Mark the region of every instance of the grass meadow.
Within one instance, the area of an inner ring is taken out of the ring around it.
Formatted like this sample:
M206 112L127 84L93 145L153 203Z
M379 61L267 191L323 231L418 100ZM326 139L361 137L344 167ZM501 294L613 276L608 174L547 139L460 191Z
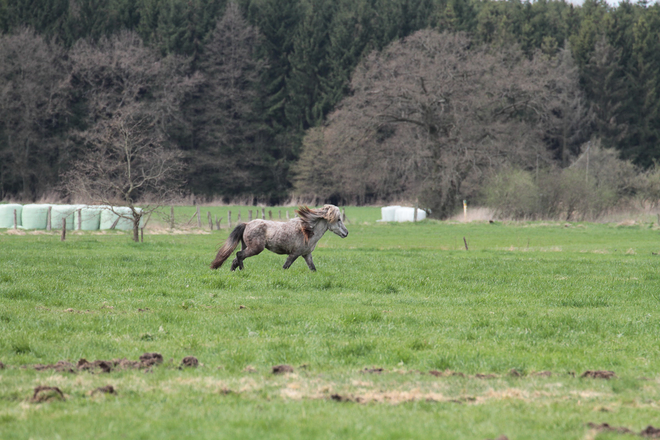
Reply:
M246 260L244 272L230 272L227 265L214 272L208 267L229 229L209 232L145 233L144 243L133 243L129 232L72 233L61 243L58 232L17 234L0 229L0 384L0 439L36 439L238 439L446 439L596 439L633 438L630 434L593 428L588 423L625 427L637 433L648 425L660 426L660 231L655 223L629 225L551 222L463 224L428 220L414 224L377 223L378 208L347 208L349 235L345 240L327 232L313 254L318 272L311 273L301 258L287 271L280 269L286 257L266 252ZM111 372L35 370L36 364L121 359L137 360L145 352L161 353L165 362L146 368L113 368ZM612 370L617 376L608 380L580 377L586 370ZM64 395L46 391L33 399L36 386L57 387ZM180 366L186 356L195 356L200 364L196 368ZM285 364L294 372L273 375L272 366ZM177 217L187 220L195 208L177 208ZM92 391L111 384L115 394ZM228 208L214 208L218 217Z

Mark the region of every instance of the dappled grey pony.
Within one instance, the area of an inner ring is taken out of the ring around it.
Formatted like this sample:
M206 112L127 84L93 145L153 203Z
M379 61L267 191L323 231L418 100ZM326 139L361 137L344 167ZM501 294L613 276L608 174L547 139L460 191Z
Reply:
M264 248L278 254L287 254L288 256L283 268L287 270L299 256L303 256L310 270L316 271L311 255L316 245L328 229L344 239L349 234L341 219L341 213L335 205L326 205L318 209L311 209L307 207L301 207L295 212L300 216L285 223L258 219L245 223L238 224L220 250L211 265L211 269L217 269L227 260L240 241L242 245L242 250L236 253L236 258L232 261L231 271L237 268L244 269L243 260L262 252Z

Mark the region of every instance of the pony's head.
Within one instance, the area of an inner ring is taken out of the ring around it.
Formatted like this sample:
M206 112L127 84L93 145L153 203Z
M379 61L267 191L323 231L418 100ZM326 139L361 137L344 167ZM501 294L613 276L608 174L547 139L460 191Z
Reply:
M344 238L348 235L348 231L342 221L340 209L333 205L325 205L321 208L317 209L310 209L307 207L301 207L296 211L302 220L303 222L303 232L307 241L313 234L313 228L319 221L323 220L327 221L328 229L340 237Z
M338 207L331 205L325 205L318 211L325 211L323 217L328 223L328 229L340 237L344 238L348 235L348 231L343 223L341 213Z

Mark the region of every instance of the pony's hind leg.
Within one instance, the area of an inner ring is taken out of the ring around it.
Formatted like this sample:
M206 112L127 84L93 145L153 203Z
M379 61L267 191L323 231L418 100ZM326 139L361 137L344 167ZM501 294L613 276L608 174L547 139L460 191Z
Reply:
M241 270L245 269L242 261L251 256L257 255L263 251L265 247L263 243L256 242L258 243L250 243L240 251L236 253L236 257L232 263L231 270L234 271L237 267Z
M244 241L241 238L241 251L240 251L236 253L236 257L232 262L231 269L229 270L234 271L238 266L242 271L243 269L242 259L239 260L238 254L244 251L247 247Z

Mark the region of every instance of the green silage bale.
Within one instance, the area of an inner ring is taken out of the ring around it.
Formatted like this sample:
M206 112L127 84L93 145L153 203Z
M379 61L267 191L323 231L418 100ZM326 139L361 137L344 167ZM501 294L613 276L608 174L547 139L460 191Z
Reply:
M23 206L19 204L0 204L0 228L14 228L14 211L16 211L16 216L17 226L22 226L22 212Z
M53 205L47 204L29 204L23 206L22 213L22 227L25 229L46 229L48 212L48 208Z
M115 229L119 230L133 230L132 213L131 208L125 207L114 207L111 209L104 209L101 214L100 229L103 230L111 229L116 220L117 222ZM118 216L121 215L121 218L117 221ZM144 223L141 219L140 226ZM141 211L140 207L135 209Z
M52 229L62 229L63 219L67 220L66 221L66 230L72 230L74 225L74 215L78 205L52 205L51 216L51 225Z
M102 211L106 208L103 206L93 206L81 205L74 214L74 229L78 230L79 228L78 224L80 216L80 230L99 230ZM77 212L80 211L80 214Z

